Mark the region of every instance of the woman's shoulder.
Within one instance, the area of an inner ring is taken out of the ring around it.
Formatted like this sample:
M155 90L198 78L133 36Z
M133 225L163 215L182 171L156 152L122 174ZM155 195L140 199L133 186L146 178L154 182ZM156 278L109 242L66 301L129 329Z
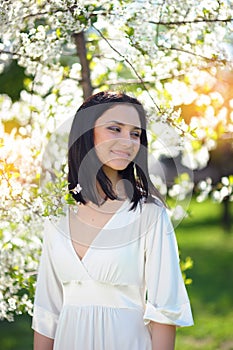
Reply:
M70 206L66 205L58 212L60 213L54 213L49 215L44 218L44 226L43 224L44 230L44 237L45 235L48 239L53 237L57 232L62 230L62 232L67 231L68 219L69 207Z
M156 211L160 212L166 210L166 205L158 197L151 195L146 198L147 197L142 197L141 202L144 208L148 210Z
M151 196L147 198L143 198L140 203L140 211L141 221L142 219L144 225L149 226L150 226L159 220L160 220L163 215L164 212L166 212L166 207L164 203L161 200L154 196Z
M144 223L147 227L152 228L152 237L154 235L153 234L159 232L162 234L170 234L174 232L174 230L170 216L170 213L168 207L162 202L159 199L155 198L151 198L151 200L147 201L143 204L144 210Z

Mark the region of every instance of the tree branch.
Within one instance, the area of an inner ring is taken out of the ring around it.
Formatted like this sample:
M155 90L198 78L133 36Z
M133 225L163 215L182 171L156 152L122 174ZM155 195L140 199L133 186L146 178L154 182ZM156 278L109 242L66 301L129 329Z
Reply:
M73 6L66 8L68 9L60 8L59 8L53 11L38 12L36 13L29 14L23 17L22 20L24 20L33 17L40 17L46 15L54 14L60 12L64 13L68 11L73 15L74 11L77 6L78 5L73 5ZM95 14L98 12L99 14L99 11L93 11L93 13L90 13L88 18L90 18L97 15ZM108 14L104 11L100 13L103 15L105 15Z
M172 25L183 25L188 24L205 23L212 23L221 22L225 23L228 22L232 22L233 20L233 18L217 19L219 18L213 19L206 19L202 18L204 19L197 19L186 21L187 20L181 21L175 21L165 22L160 20L158 21L148 21L148 23L150 23L158 25L163 25L167 26Z
M152 79L143 80L135 79L127 79L127 81L115 80L108 80L104 82L104 84L112 86L120 85L142 85L142 81L143 81L143 84L148 84L154 86L156 77ZM179 79L185 76L185 74L183 73L181 74L170 74L166 76L162 77L159 78L159 81L163 83L164 83L172 79ZM93 86L95 89L99 88L103 85L101 84Z
M170 25L180 25L200 23L211 23L222 22L224 23L233 21L233 18L227 18L221 19L217 18L209 19L208 18L189 20L179 21L172 21L168 22L164 21L161 20L162 16L162 11L161 11L159 19L159 21L148 21L148 23L152 23L152 24L169 26ZM23 20L29 18L34 17L38 17L51 14L47 11L43 12L32 13L27 15L22 18ZM66 12L66 9L60 8L50 12L53 14L59 12ZM69 7L67 10L71 12L73 14L75 6L73 7ZM162 8L164 5L166 0L163 0L163 2L161 6ZM91 16L90 17L94 16L96 14L94 13L89 15Z
M180 48L175 47L171 47L167 48L168 47L164 47L161 45L159 45L158 48L164 50L171 50L185 53L196 57L200 58L209 62L229 63L231 62L224 59L222 60L220 59L207 57L199 54L197 54L194 52Z
M49 13L47 10L46 12L32 13L23 17L22 20L23 20L34 17L38 17L46 15L50 14ZM61 10L56 10L58 11L52 12L55 13L59 11Z
M23 56L21 55L20 55L17 53L6 50L0 50L0 54L5 54L13 56L16 55L19 57Z
M110 42L103 34L98 28L97 29L93 23L92 26L96 31L97 31L104 41L106 41L106 42L112 50L118 54L118 55L124 59L124 60L131 68L141 83L143 87L147 92L149 96L153 102L156 108L160 111L160 108L159 107L152 96L149 91L145 85L144 81L143 80L134 67L130 61L119 51L114 47L112 45Z

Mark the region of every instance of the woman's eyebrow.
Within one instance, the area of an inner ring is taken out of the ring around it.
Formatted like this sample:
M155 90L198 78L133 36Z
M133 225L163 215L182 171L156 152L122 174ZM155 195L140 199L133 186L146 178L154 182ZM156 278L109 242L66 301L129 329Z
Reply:
M110 120L112 121L107 121L106 124L108 124L112 123L116 124L120 126L125 126L126 124L125 124L116 120ZM133 129L141 130L141 127L130 124L135 128ZM128 123L127 126L128 125L129 125Z

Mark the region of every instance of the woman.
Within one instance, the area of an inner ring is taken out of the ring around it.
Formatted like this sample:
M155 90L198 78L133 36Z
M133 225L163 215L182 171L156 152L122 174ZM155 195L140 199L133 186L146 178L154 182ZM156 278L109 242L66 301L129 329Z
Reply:
M175 330L177 326L188 326L193 324L191 309L179 266L178 252L174 232L168 217L162 198L149 179L147 160L148 156L145 112L139 101L122 93L100 92L90 97L79 109L74 118L70 133L68 158L69 172L68 177L69 189L77 203L76 209L66 205L64 217L48 221L45 227L44 242L39 271L36 291L33 322L34 335L34 350L131 350L173 350L175 341Z

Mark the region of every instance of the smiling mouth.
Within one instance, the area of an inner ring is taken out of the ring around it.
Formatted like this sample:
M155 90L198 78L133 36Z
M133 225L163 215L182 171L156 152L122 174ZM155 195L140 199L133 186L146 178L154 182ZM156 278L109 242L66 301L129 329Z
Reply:
M111 151L112 153L120 157L121 158L126 158L126 159L130 158L130 153L121 151Z

